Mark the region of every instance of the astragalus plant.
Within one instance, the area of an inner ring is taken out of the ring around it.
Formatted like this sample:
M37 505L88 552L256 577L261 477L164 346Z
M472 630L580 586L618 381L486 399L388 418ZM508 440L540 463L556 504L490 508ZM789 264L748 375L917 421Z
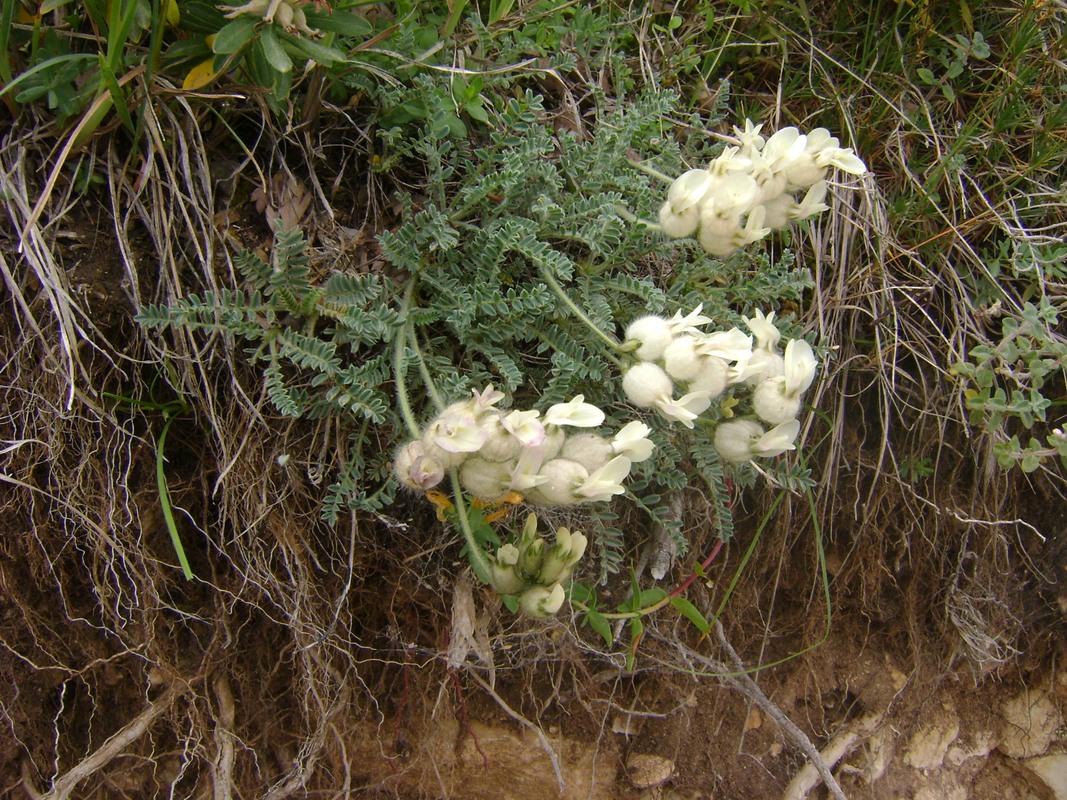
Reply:
M553 131L541 97L527 91L506 103L483 140L455 139L446 128L430 124L389 133L394 147L424 163L423 194L399 193L404 220L378 237L389 270L361 275L333 274L314 284L300 235L279 231L269 260L245 252L235 259L248 285L140 312L142 324L209 329L245 339L277 411L288 416L333 415L374 436L357 435L326 507L328 517L345 505L374 513L397 501L399 487L428 496L464 535L467 556L478 577L534 617L554 613L589 541L601 582L622 565L625 542L608 504L632 501L673 539L675 553L684 554L688 542L664 499L696 482L717 508L718 535L730 538L730 482L751 483L759 474L794 492L811 486L803 465L783 455L796 449L804 416L803 395L816 378L824 343L808 343L784 306L802 301L811 280L785 250L772 260L761 244L777 230L826 211L827 182L864 171L863 161L824 130L785 129L766 137L748 120L725 145L708 135L692 137L685 152L674 137L675 98L666 92L647 96L603 118L591 138ZM582 534L560 526L550 547L537 537L535 517L511 543L503 543L492 526L515 504L589 510ZM688 125L709 130L721 120L693 116Z

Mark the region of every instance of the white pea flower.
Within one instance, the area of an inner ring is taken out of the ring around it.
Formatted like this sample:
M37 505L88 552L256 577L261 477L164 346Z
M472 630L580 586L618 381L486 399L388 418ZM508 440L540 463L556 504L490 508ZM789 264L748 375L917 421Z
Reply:
M476 414L489 410L497 403L505 398L505 394L495 389L493 385L489 384L485 389L480 392L476 390L472 390L472 400L469 401L472 412Z
M807 142L807 137L801 134L796 127L791 126L781 129L768 138L761 152L761 156L768 167L775 173L783 172L804 153Z
M781 337L781 331L773 324L776 312L772 311L766 315L759 309L755 309L752 317L742 316L742 320L752 333L755 340L755 347L770 352L774 352Z
M535 490L537 486L545 482L547 478L540 474L541 467L546 459L540 448L526 448L521 453L512 470L510 484L511 489L522 494Z
M744 226L740 232L740 246L751 244L764 238L771 232L771 228L765 226L766 211L764 206L757 206L749 212Z
M232 19L244 15L260 17L267 23L276 21L289 32L299 32L310 37L320 36L320 32L310 28L307 24L307 20L302 5L302 0L253 0L241 6L222 6L221 10L226 11L225 18Z
M632 421L626 425L616 434L611 443L614 453L627 457L633 462L641 462L650 458L655 446L653 442L647 437L651 430L645 423L638 421Z
M786 347L782 375L765 379L758 384L752 394L752 408L760 418L772 424L780 424L796 417L801 407L800 397L813 381L817 366L817 361L811 348L805 340L790 340Z
M800 203L793 203L787 211L787 217L792 221L798 221L826 211L830 208L824 201L827 194L827 184L825 180L818 180L813 183Z
M712 323L712 319L702 314L702 303L696 306L692 311L683 316L681 311L676 312L668 322L668 327L672 336L678 336L683 334L697 332L696 329L700 326Z
M488 436L478 451L478 456L486 460L499 463L513 460L518 456L523 447L523 443L504 425L504 415L494 410L489 414L483 415L480 424L489 430Z
M714 184L714 179L708 171L701 169L694 169L686 172L674 181L668 191L668 202L674 212L680 214L700 204Z
M751 443L764 434L764 429L758 422L743 419L723 422L717 427L713 439L713 445L723 459L733 463L737 463L750 460L752 456Z
M850 174L858 175L862 175L867 172L867 168L864 162L850 149L835 148L832 152L820 154L819 161L824 161L828 164Z
M711 400L707 392L693 391L676 400L671 397L662 397L656 402L655 406L660 413L670 420L679 422L691 429L695 427L694 420L710 406Z
M625 488L622 483L628 476L632 465L630 460L623 456L617 456L591 474L574 490L576 494L589 501L607 501L613 496L625 493Z
M544 416L544 426L553 426L596 427L604 421L605 415L602 410L591 404L584 402L584 395L579 394L566 403L557 404L550 407Z
M539 474L546 479L536 487L536 495L530 495L527 499L535 498L548 505L573 505L584 499L574 491L589 478L589 472L583 465L570 459L556 458L543 463Z
M659 215L660 224L666 234L674 239L690 236L695 233L699 223L699 206L715 180L706 170L696 169L685 173L673 182L668 192L668 200L661 209Z
M535 410L526 411L516 410L510 412L503 417L502 424L505 429L525 447L534 447L540 445L544 442L546 434L543 424L538 420L539 412Z
M753 348L752 337L746 334L738 328L734 327L728 330L705 335L698 344L698 351L701 355L715 357L728 362L732 361L737 362L748 358Z
M519 596L519 606L525 614L533 618L546 618L555 614L561 608L565 598L565 592L561 584L557 583L550 588L542 586L534 586L528 589Z
M480 425L474 414L455 411L443 413L427 429L425 436L436 446L450 453L472 453L477 451L488 437L489 431L486 426Z
M725 422L717 427L713 441L715 448L725 460L735 463L749 460L754 457L772 457L795 448L795 440L799 432L799 422L794 419L765 432L762 426L755 421L742 419Z
M745 119L743 130L737 127L733 127L733 132L741 144L740 152L742 156L751 157L751 153L761 151L766 141L760 134L763 125L754 125L750 119Z
M751 166L751 159L740 152L742 148L735 146L728 146L709 165L708 173L716 178L723 179L739 173L747 172ZM721 180L713 185L713 189L717 191Z
M760 189L759 204L767 204L773 202L785 192L787 184L786 174L781 171L776 171L770 163L769 164L760 153L753 160L753 166L751 174Z
M733 173L721 179L712 189L703 206L716 216L726 218L735 218L750 211L759 200L760 196L760 187L752 176L746 173Z
M792 419L778 425L760 436L751 443L751 451L754 456L765 457L772 457L788 451L795 450L795 441L800 431L800 422L796 419Z
M806 391L813 382L818 363L811 346L804 340L789 340L785 348L784 365L784 372L786 391L791 394L799 395Z

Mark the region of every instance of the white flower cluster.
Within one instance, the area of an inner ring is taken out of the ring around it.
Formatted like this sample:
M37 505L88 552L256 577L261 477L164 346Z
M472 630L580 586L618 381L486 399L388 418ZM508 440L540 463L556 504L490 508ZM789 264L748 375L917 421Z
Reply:
M550 546L537 533L537 516L530 513L516 544L508 543L499 548L490 566L490 581L494 589L501 594L517 596L520 608L530 617L541 618L557 613L565 598L564 584L568 579L587 548L588 540L581 532L560 528L556 530L554 543Z
M783 354L778 347L782 335L773 323L774 313L766 315L757 310L752 317L742 317L751 335L738 328L708 334L697 329L713 320L701 314L702 305L684 317L680 312L670 319L653 315L634 320L625 331L625 347L638 361L623 374L623 390L630 402L641 408L653 408L668 419L693 428L697 417L732 386L749 391L752 412L757 419L737 419L718 424L713 443L724 459L737 463L759 456L773 456L792 449L800 428L801 397L813 381L818 363L810 345L801 339L787 341ZM764 423L774 427L765 431Z
M299 33L312 38L320 36L321 32L309 27L303 6L307 5L307 0L251 0L242 6L223 6L222 10L227 11L226 18L232 19L245 15L258 17L269 23L276 21L289 33Z
M668 199L659 212L659 220L663 231L673 238L696 236L703 249L711 255L724 256L769 234L771 230L778 229L826 210L827 183L824 179L831 166L856 175L863 175L867 168L851 149L841 148L838 139L821 127L802 135L796 127L787 127L765 139L760 134L761 127L746 119L744 130L733 128L740 144L727 147L707 168L690 170L674 181L668 192ZM801 191L806 192L801 200L796 199Z
M394 469L400 481L409 488L426 491L439 484L449 469L458 469L461 486L475 498L485 502L502 501L515 491L534 505L562 506L594 501L605 501L625 491L622 483L629 474L632 464L649 458L653 449L648 426L638 421L627 424L612 439L593 432L567 433L571 428L588 429L600 426L606 414L579 395L567 403L553 405L542 417L537 410L502 411L494 407L505 396L490 385L482 392L473 391L471 399L447 406L424 430L421 437L402 446L394 459Z

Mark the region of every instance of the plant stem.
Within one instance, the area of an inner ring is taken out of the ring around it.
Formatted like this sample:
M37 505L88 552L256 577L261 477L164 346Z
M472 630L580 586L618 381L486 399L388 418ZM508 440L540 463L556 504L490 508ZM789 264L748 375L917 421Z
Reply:
M402 321L395 334L393 368L394 378L398 403L402 417L410 435L415 439L421 438L421 431L417 423L411 408L404 376L403 364L408 331L406 316L410 309L411 301L416 278L412 277L408 282L402 301L400 315Z
M439 412L445 408L445 404L429 371L427 364L419 346L413 325L409 321L406 327L408 341L417 358L417 362L421 378L435 408Z
M470 524L457 469L451 468L450 473L455 510L456 515L467 546L468 558L475 573L482 583L490 584L490 560L476 539Z
M614 351L620 350L620 343L601 330L566 293L546 267L540 265L539 270L546 283L575 316L579 318L591 331ZM620 362L612 357L617 366L622 366Z
M642 162L631 159L629 159L629 163L635 168L661 181L668 183L673 183L675 179Z
M626 221L632 224L639 224L650 230L655 231L662 232L664 228L657 222L649 221L636 216L624 206L620 204L616 204L614 210L617 216Z

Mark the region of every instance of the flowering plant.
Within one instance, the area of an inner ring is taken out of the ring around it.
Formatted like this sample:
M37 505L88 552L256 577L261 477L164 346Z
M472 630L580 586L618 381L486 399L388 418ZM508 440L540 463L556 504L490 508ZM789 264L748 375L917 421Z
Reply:
M766 139L760 135L762 127L746 119L744 129L733 128L739 144L727 147L706 169L691 169L673 182L659 214L660 228L671 238L696 237L704 251L721 257L765 237L772 231L820 213L830 208L825 204L828 186L825 179L831 166L854 175L863 175L867 168L851 149L841 148L838 139L821 127L803 135L796 127L785 127ZM801 191L806 193L798 200Z

